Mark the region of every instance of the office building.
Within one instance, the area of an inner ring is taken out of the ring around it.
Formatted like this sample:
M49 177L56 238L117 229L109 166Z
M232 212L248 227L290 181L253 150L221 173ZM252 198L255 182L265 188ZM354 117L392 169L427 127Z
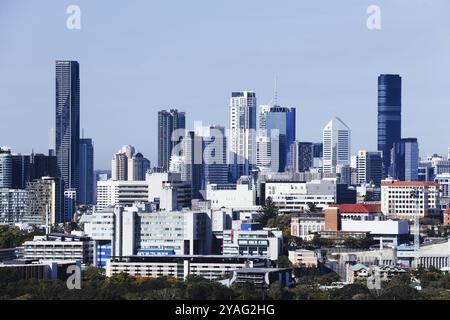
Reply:
M302 238L304 240L312 240L317 233L325 230L325 218L324 214L309 213L307 214L301 214L295 215L291 217L291 236Z
M319 208L324 208L335 203L356 203L356 191L348 189L347 185L337 183L335 179L324 179L322 180L314 180L309 182L271 181L267 181L265 184L265 198L270 197L280 212L296 210L308 210L310 205L314 205Z
M111 258L106 265L106 276L110 277L116 274L124 273L131 276L150 277L154 278L163 276L176 278L179 281L183 281L190 275L194 275L202 277L211 281L219 280L230 274L232 270L239 268L261 268L269 266L269 262L266 258L258 257L234 256L210 255L166 255L115 257Z
M79 63L75 61L56 61L56 88L55 137L57 162L63 190L68 189L72 189L78 192L80 175L80 167L79 162L80 158L80 154L79 150L80 146L80 90Z
M180 112L176 109L172 109L168 111L164 110L158 112L158 167L168 171L172 154L173 147L180 142L180 138L184 137L185 133L186 125L185 114L184 112Z
M314 165L313 161L314 157L313 150L313 143L309 142L301 142L295 141L291 146L291 165L290 165L292 172L306 172L310 170Z
M401 138L401 116L402 94L402 78L398 75L383 74L378 77L378 151L382 151L383 161L383 169L384 177L388 176L388 171L391 164L391 150L396 142L399 142Z
M46 260L61 261L65 260L74 261L79 261L84 264L92 263L93 253L92 241L88 237L69 234L50 233L44 236L35 236L33 240L24 242L23 246L24 248L24 259L41 260Z
M231 271L230 279L222 282L229 286L240 287L245 287L249 285L259 289L267 289L273 287L274 283L279 288L291 287L294 283L292 279L292 269L284 268L244 268Z
M59 223L65 222L64 209L63 194L61 191L61 185L58 178L46 177L28 183L26 188L28 195L27 213L23 221L30 224L45 225L53 225Z
M227 148L227 140L224 127L215 125L211 125L209 126L198 126L196 129L196 135L202 138L203 146L203 165L202 186L202 190L205 190L208 184L228 184L228 177Z
M107 243L110 243L110 256L151 255L211 254L211 239L212 235L210 218L207 212L199 211L153 211L146 206L139 205L129 207L117 206L101 211L95 211L92 216L88 218L84 225L86 234L94 240L94 247L101 250ZM98 260L99 251L94 256L94 261ZM102 246L98 246L100 242Z
M283 244L282 231L278 229L271 229L267 228L262 230L245 230L241 226L241 230L223 230L223 255L237 256L237 255L266 257L273 261L277 260L281 252Z
M441 193L442 197L446 198L450 198L450 173L446 173L444 174L439 174L435 176L434 182L438 183L440 185Z
M229 160L231 171L231 175L234 182L241 176L249 175L256 164L256 96L254 92L244 91L242 92L233 92L230 101L230 106L229 110L230 114L230 127L229 152Z
M350 166L351 140L351 133L350 129L341 119L336 117L329 122L325 127L323 131L323 173L336 173L337 166Z
M228 208L237 209L258 209L255 199L255 193L250 184L224 184L223 185L211 184L208 185L206 191L206 200L210 201L212 209Z
M129 182L130 181L144 181L146 178L146 173L150 170L151 166L150 160L149 160L142 155L142 153L137 152L139 153L134 154L131 158L128 158L128 168L127 173Z
M279 159L278 162L278 172L283 172L287 170L291 162L291 146L294 142L296 137L296 109L293 107L283 107L274 105L265 116L265 127L267 136L272 139L276 136L277 140L277 144L272 145L272 153L277 146Z
M22 223L27 212L28 208L28 193L26 190L14 189L10 189L0 188L0 224L4 224L13 225L17 223Z
M356 182L361 185L366 184L372 184L376 186L380 186L383 175L382 162L382 152L369 152L361 149L358 153L356 160L356 165L357 175Z
M434 182L404 182L396 180L383 180L381 186L381 211L389 218L396 218L413 220L416 215L423 217L433 216L438 218L440 214L440 201L439 184ZM418 200L414 195L417 191L419 195Z
M79 191L77 195L78 199L78 203L86 205L90 205L94 204L94 149L92 139L82 138L80 141L80 180Z
M394 179L402 181L418 181L419 155L419 150L418 143L416 138L406 138L394 143L391 154L391 166L389 172L390 176Z
M13 158L10 152L11 151L2 151L4 150L0 151L0 188L6 188L8 189L13 188Z
M192 197L196 199L200 199L201 197L200 193L203 175L203 142L202 137L196 135L194 131L188 131L180 144L181 146L180 154L183 158L183 163L181 166L181 179L186 182L190 182L192 193Z
M279 137L270 137L266 135L259 135L256 139L256 166L260 171L275 172L279 172L279 162L280 158L279 153Z

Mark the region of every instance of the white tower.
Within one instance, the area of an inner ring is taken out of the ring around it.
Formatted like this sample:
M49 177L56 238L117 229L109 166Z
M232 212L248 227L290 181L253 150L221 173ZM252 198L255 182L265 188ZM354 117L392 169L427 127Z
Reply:
M350 166L351 142L351 130L340 118L336 117L327 124L323 130L323 173L336 173L336 166Z

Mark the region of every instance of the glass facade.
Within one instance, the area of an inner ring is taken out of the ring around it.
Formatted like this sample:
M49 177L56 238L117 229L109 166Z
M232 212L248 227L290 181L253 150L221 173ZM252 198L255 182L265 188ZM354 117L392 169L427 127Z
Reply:
M381 151L383 155L383 173L386 177L391 163L391 150L394 143L400 141L401 137L401 102L402 98L401 85L402 78L398 75L389 75L385 74L379 76L378 81L378 151Z

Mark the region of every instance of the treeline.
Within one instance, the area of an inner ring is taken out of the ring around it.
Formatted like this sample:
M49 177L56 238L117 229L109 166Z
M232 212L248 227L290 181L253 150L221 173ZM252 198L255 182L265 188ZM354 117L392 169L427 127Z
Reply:
M390 282L384 284L382 290L369 290L364 283L357 283L345 286L341 289L323 290L319 289L320 284L329 284L336 280L336 274L332 273L321 274L311 269L297 270L298 284L292 288L280 288L275 284L267 289L257 289L250 285L241 288L229 287L195 276L190 276L183 282L170 278L164 277L152 279L148 278L133 277L121 274L108 278L104 276L102 269L91 267L83 272L83 278L80 290L69 290L64 281L17 281L14 274L0 270L0 300L10 299L19 300L329 300L417 300L440 299L450 300L450 276L437 271L421 271L413 276L421 278L423 290L418 291L410 286L411 275L404 275L393 278Z

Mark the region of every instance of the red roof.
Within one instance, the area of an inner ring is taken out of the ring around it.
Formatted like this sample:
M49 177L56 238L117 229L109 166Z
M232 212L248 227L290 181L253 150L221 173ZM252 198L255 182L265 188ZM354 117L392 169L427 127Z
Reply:
M434 182L426 182L408 181L382 181L381 184L383 186L426 186L439 186L439 184Z
M450 214L450 208L449 208L445 210L444 213L446 214Z
M339 209L340 213L376 213L381 212L381 204L370 204L358 203L356 204L334 204L329 206L332 207L336 207Z

